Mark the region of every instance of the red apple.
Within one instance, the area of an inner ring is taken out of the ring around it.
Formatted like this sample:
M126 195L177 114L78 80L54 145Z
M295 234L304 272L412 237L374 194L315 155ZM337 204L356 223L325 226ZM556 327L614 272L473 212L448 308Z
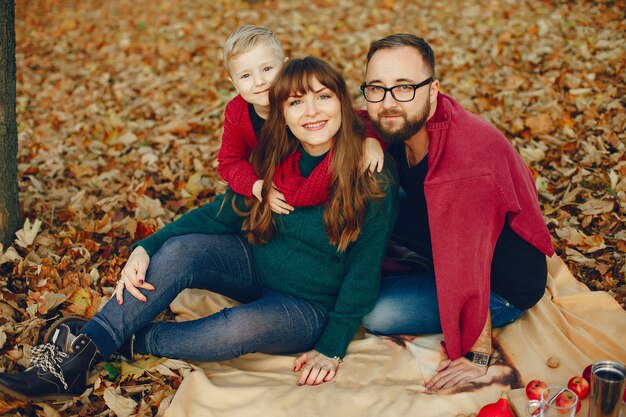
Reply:
M591 383L591 374L592 364L589 364L589 365L585 367L583 372L582 374L583 378L585 378L590 385Z
M578 413L581 407L581 402L577 400L577 396L572 392L566 390L558 395L555 400L555 404L557 409L560 413L569 413L572 405L576 402L576 413Z
M590 388L589 383L584 377L576 376L569 379L567 387L574 392L575 392L580 401L585 398L589 395Z
M546 383L540 380L532 380L527 384L526 389L526 394L529 400L540 400L541 392L548 387Z

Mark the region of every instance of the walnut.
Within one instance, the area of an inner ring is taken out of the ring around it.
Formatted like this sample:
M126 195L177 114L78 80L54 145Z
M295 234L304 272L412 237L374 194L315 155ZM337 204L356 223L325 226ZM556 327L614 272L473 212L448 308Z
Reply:
M554 357L550 357L549 359L548 357L547 363L548 367L552 368L556 368L559 367L560 363L560 361L558 358Z

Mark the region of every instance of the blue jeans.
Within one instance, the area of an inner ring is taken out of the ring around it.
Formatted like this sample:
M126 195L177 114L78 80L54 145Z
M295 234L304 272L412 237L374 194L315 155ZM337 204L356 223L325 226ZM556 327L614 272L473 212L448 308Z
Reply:
M104 358L116 351L131 335L135 334L135 353L202 361L223 361L248 353L257 352L283 354L310 350L317 341L326 324L326 317L317 307L303 299L271 290L263 285L256 272L249 245L245 239L237 235L216 235L192 234L169 239L151 258L145 280L155 287L154 292L139 290L148 298L145 304L124 291L124 304L118 305L114 297L80 330L91 338ZM206 289L230 297L242 304L193 321L181 322L150 322L160 313L186 288Z
M378 300L372 311L363 318L363 325L371 333L381 335L404 334L417 334L438 333L442 332L439 314L434 272L428 271L387 277L383 278ZM490 296L490 309L493 328L501 327L514 321L523 315L524 311L519 310L498 295L492 292Z

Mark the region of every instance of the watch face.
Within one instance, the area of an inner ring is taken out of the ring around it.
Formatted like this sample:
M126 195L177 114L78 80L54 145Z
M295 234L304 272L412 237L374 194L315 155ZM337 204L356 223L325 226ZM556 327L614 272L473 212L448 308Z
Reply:
M474 353L474 355L473 362L481 366L487 366L488 364L489 359L489 355L482 353Z
M489 362L490 355L485 353L477 352L468 352L466 356L466 358L475 364L481 366L487 366Z

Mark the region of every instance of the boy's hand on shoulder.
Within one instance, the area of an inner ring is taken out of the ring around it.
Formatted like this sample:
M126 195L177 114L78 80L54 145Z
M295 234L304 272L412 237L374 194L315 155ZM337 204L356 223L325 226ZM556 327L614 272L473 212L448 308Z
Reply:
M253 185L252 192L253 196L260 202L263 202L262 195L263 180L257 180Z
M379 141L375 139L370 137L366 137L363 144L364 149L363 158L361 165L362 173L369 169L371 173L377 172L381 173L383 168L384 162L384 152L381 145Z
M283 194L278 189L277 190L273 184L268 196L268 200L270 205L271 210L275 213L280 214L288 214L295 209L294 207L288 204Z

